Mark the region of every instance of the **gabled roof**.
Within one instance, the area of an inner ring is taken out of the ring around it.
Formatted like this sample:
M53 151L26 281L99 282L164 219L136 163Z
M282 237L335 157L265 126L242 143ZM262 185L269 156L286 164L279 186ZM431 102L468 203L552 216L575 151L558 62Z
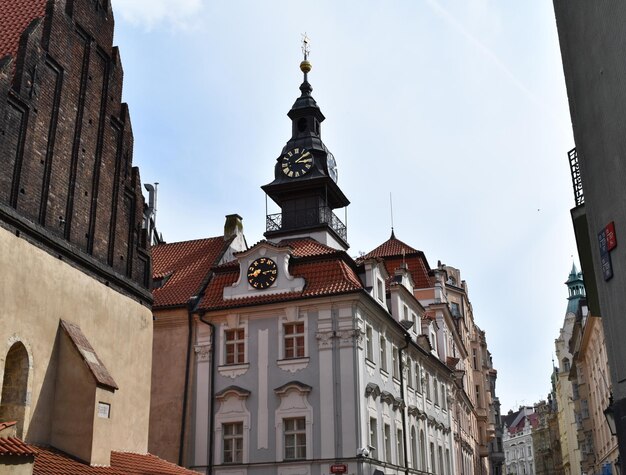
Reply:
M17 53L21 35L31 22L35 19L44 16L47 0L2 0L0 3L0 59L9 56L15 57Z
M119 389L117 385L107 369L101 360L98 356L79 326L61 319L60 323L61 327L67 335L94 377L97 384L114 390Z
M153 290L154 302L153 308L179 306L183 306L194 296L199 292L212 267L218 264L232 240L226 240L222 236L217 237L159 245L152 247L153 268L153 279L167 279L163 286Z
M12 437L6 438L0 438L0 456L34 456L36 453L36 449L28 445L18 438ZM1 464L1 459L0 460L0 466Z
M395 256L401 256L404 254L410 254L419 253L421 252L399 240L395 237L395 233L392 231L391 237L379 246L362 257L362 259L368 259L377 257L379 258L383 258Z
M363 290L363 286L354 269L354 262L344 251L340 251L321 244L310 238L304 238L281 241L277 246L290 246L292 254L289 266L289 271L292 276L305 278L306 284L302 291L276 294L252 294L246 297L224 300L223 295L224 288L233 284L239 279L239 266L236 260L225 265L213 268L215 275L207 288L199 306L203 310L212 310L266 304L277 302L349 293Z
M90 465L72 458L68 455L55 449L37 447L33 475L156 475L197 475L197 472L180 467L149 454L140 454L117 452L111 452L111 465L107 467L99 467Z
M359 259L359 262L373 258L378 258L383 260L386 270L390 276L394 276L395 270L404 264L406 264L415 284L416 289L433 287L435 282L434 277L430 275L430 268L423 252L415 249L396 238L392 231L391 237L382 244Z

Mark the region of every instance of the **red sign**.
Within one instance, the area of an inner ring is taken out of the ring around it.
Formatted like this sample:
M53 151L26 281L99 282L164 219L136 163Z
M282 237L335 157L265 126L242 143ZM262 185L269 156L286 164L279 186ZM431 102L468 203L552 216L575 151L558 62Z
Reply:
M610 222L605 228L606 237L607 243L607 250L609 251L613 250L616 246L617 245L616 238L614 222Z
M330 472L333 474L342 474L347 472L348 468L346 464L334 464L330 466Z

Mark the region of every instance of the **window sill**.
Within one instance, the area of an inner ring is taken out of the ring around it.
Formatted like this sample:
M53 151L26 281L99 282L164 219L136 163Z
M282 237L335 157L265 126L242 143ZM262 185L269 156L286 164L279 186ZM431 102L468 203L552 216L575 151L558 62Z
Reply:
M366 365L372 368L373 369L375 369L376 365L373 361L366 357L365 360Z
M218 367L218 371L220 375L233 379L244 374L248 371L250 365L248 362L243 364L227 365L223 365Z
M292 373L305 369L309 363L309 357L302 358L296 358L277 360L278 367L285 371L288 371Z

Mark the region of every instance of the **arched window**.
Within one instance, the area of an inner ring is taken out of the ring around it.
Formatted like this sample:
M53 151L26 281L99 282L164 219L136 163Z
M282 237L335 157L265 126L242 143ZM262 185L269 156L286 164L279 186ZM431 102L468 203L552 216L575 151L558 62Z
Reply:
M5 362L2 387L2 393L0 399L0 421L17 421L17 437L23 437L26 411L28 400L29 359L27 350L21 342L17 342L12 346L7 354Z
M421 463L420 470L425 471L427 471L426 456L426 447L425 436L423 431L420 431L420 453Z
M418 462L417 441L416 432L414 427L412 428L411 429L411 452L412 468L414 469L418 469Z

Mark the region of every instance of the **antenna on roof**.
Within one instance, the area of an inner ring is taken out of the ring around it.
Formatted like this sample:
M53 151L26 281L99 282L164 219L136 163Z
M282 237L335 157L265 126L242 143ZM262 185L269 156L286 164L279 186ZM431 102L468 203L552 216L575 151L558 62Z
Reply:
M393 211L392 193L390 191L390 207L391 227L391 237L394 238L395 238L394 230Z

